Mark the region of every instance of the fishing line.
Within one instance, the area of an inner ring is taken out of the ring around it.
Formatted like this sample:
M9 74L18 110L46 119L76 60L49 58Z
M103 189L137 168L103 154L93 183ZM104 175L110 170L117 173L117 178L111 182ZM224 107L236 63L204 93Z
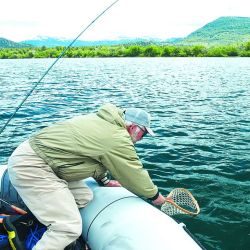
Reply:
M49 72L52 68L57 62L65 53L75 42L85 31L93 25L95 21L96 21L107 11L120 0L116 0L103 11L92 21L90 23L87 27L83 29L75 39L65 48L57 58L46 71L38 81L31 89L17 107L13 113L9 118L0 131L0 134L3 134L2 133L16 114L20 108L21 108L24 103L33 92L38 85Z

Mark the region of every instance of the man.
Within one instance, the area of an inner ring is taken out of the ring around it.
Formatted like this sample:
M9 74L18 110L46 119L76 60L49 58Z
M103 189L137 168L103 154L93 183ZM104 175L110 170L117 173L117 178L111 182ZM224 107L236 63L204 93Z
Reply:
M92 191L80 181L88 177L93 177L107 187L115 187L121 185L139 196L151 199L154 205L162 205L166 199L158 192L158 188L154 185L147 172L143 168L134 148L134 143L140 140L148 133L154 135L150 127L150 115L141 109L129 108L124 111L111 104L106 104L100 108L96 114L83 115L53 125L43 129L28 140L24 142L14 151L9 160L8 167L11 181L27 206L40 222L49 227L33 249L38 250L62 250L81 235L82 223L78 208L84 207L92 198ZM109 180L107 171L117 180Z

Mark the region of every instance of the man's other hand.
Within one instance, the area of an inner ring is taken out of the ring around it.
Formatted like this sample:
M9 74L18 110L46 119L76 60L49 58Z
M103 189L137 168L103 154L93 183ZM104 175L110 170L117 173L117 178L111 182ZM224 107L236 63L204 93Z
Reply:
M121 185L118 181L114 180L110 180L105 186L106 187L121 187Z

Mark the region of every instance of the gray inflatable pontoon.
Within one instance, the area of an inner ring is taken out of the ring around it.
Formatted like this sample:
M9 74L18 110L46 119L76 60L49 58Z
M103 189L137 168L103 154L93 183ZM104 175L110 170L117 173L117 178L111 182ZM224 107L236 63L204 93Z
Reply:
M94 193L94 198L85 208L80 210L83 222L83 237L92 250L198 250L203 248L185 229L184 223L178 223L173 219L139 197L122 187L101 187L91 178L84 180ZM0 176L2 176L7 166L0 166Z

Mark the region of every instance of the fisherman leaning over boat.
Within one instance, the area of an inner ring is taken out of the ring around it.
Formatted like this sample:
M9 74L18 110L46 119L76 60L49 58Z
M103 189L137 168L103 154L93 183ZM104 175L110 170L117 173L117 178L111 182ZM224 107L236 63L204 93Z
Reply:
M106 104L100 108L96 114L82 115L53 125L43 129L39 133L22 143L13 153L9 159L8 168L11 181L27 206L40 222L47 226L47 230L33 249L38 250L62 250L80 236L82 231L82 221L78 208L84 207L92 198L92 192L81 180L89 177L93 177L107 187L116 187L121 185L139 196L151 199L154 205L161 205L165 200L153 183L147 172L143 167L135 151L134 143L142 139L145 134L154 134L149 126L150 122L150 115L141 109L129 108L124 111L111 104ZM108 180L107 170L116 180Z

